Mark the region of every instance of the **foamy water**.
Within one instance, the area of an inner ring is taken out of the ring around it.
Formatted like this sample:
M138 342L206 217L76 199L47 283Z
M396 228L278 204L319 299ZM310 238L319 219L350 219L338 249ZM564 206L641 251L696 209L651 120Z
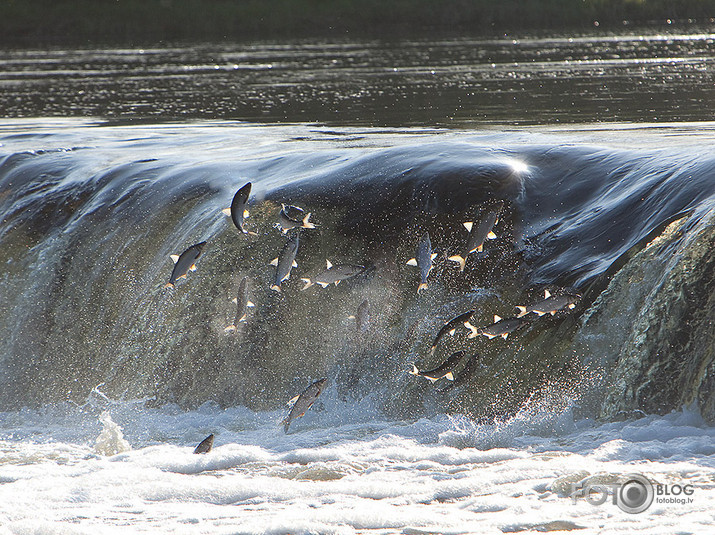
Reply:
M713 527L713 489L715 485L715 429L705 425L697 413L690 410L605 424L573 419L573 403L562 403L559 411L547 402L530 404L509 420L479 424L462 415L405 421L385 420L371 409L371 399L346 405L329 388L319 402L285 434L279 424L284 411L253 412L243 408L221 409L211 403L189 412L174 407L146 408L144 402L111 402L98 389L83 408L70 405L0 414L0 533L26 534L167 533L294 533L405 533L495 533L528 531L575 530L581 533L705 533ZM645 474L654 484L692 486L683 503L654 503L643 513L629 515L609 500L599 506L569 496L578 481L613 484L621 474ZM216 434L214 449L206 455L193 455L194 446L210 432ZM119 454L102 455L111 449L112 436ZM121 451L125 440L131 450Z

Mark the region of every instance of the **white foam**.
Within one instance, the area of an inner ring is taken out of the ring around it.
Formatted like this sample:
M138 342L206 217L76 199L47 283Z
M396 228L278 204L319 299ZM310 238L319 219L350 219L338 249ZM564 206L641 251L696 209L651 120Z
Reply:
M11 534L217 533L337 533L485 533L522 530L542 530L550 526L582 526L578 533L631 531L645 533L705 532L711 527L715 432L691 409L624 422L601 424L585 420L573 422L568 404L551 415L534 406L503 422L479 425L462 416L407 421L369 420L328 400L323 408L287 435L277 426L283 412L254 413L244 408L224 409L208 404L188 413L171 406L150 409L135 405L112 404L100 427L98 411L67 406L0 414L0 522ZM688 505L653 504L647 512L631 516L609 502L598 507L569 497L572 483L584 480L607 482L634 471L661 483L691 483L695 489ZM133 448L109 457L94 453L94 441L109 428L115 445L122 431ZM212 452L194 455L193 447L211 431L216 437Z

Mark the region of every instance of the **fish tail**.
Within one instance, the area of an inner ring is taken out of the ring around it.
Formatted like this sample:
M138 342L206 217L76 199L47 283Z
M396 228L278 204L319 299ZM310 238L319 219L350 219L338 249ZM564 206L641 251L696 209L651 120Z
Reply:
M309 212L303 220L302 223L302 228L310 229L314 229L315 225L309 221L310 217L311 217L311 213Z
M314 284L311 280L310 278L301 278L301 279L305 284L302 290L305 290L310 287Z
M479 333L479 329L475 327L469 322L467 321L468 322L464 322L464 326L470 330L471 331L469 335L468 334L468 338L475 338Z
M519 312L519 315L518 313L517 317L521 317L525 315L526 315L526 307L520 306L516 306L516 308Z
M463 258L459 255L456 255L448 257L448 260L458 263L460 267L460 271L464 271L466 264L466 259Z
M419 374L419 369L413 364L412 366L413 368L409 373L412 375L418 376Z

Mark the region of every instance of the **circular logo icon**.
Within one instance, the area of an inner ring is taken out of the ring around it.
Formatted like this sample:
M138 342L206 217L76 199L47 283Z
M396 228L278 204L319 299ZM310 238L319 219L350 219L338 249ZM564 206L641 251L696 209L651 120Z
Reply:
M617 504L619 508L625 512L633 514L643 512L652 504L654 497L654 489L652 484L648 479L641 475L637 474L629 474L624 477L624 481L621 485L617 493Z

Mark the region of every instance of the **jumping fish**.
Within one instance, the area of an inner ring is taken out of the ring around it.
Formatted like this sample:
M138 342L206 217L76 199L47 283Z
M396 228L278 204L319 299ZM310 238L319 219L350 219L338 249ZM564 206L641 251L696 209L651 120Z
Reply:
M284 432L287 433L290 423L295 419L303 416L307 410L311 407L320 395L328 378L323 378L316 381L309 386L299 395L290 400L288 403L291 409L288 415L281 423L284 427Z
M210 452L212 448L214 439L214 434L209 434L205 439L201 441L195 449L193 453L196 454L202 454Z
M439 366L431 370L421 371L413 363L413 369L410 373L417 376L422 376L431 382L435 382L442 378L452 381L454 380L454 374L452 369L459 363L466 353L463 349L454 353Z
M502 201L487 208L478 225L474 225L474 222L466 222L463 224L469 233L466 246L462 255L455 255L448 258L450 260L459 263L460 267L460 271L464 271L468 255L474 252L482 252L484 243L488 239L493 239L497 238L492 229L498 222L498 215L503 205Z
M237 297L231 301L237 305L237 312L233 323L227 326L224 330L227 333L236 331L240 322L246 322L247 316L247 308L256 306L248 298L248 294L247 287L248 277L244 277L239 286Z
M224 209L222 212L228 216L230 216L235 226L244 234L256 235L256 233L250 232L244 229L244 220L249 217L249 212L246 207L248 199L250 195L252 183L248 182L237 191L232 201L230 208Z
M324 288L332 284L338 285L343 280L350 278L359 274L365 270L364 266L353 265L349 264L341 264L334 266L330 261L326 259L326 269L316 275L314 279L306 278L301 279L306 285L301 289L304 290L316 284Z
M370 321L370 310L369 303L368 299L363 300L357 309L356 315L352 316L353 315L349 316L349 319L354 319L356 322L356 329L358 333L362 333L368 330Z
M280 286L283 281L288 279L292 268L297 266L295 259L299 244L299 231L292 235L284 246L279 256L269 263L277 268L274 283L270 289L280 292L281 290Z
M418 287L417 293L428 287L427 278L432 268L432 262L437 255L436 253L432 253L432 248L429 233L425 232L417 246L416 257L409 260L407 264L412 266L416 266L419 268L421 276L421 282Z
M205 241L191 246L180 255L170 255L175 264L169 281L164 287L174 287L178 279L186 278L188 271L193 271L197 270L195 262L201 255L206 242Z
M475 310L471 310L454 318L448 322L440 329L433 342L431 348L430 353L433 355L440 339L446 334L453 336L457 328L462 324L466 325L466 324L473 314L474 314Z
M529 322L524 319L514 317L512 318L503 319L497 315L494 315L494 324L481 328L476 328L467 321L465 325L471 332L468 336L468 338L473 338L479 335L483 335L490 339L500 336L505 339L507 339L508 335L527 323Z
M315 225L310 221L311 212L306 213L302 208L296 206L281 204L281 209L278 215L278 222L275 226L284 234L294 228L299 228L314 229Z
M520 311L516 318L519 318L533 312L540 316L547 314L555 315L559 311L567 308L574 309L581 296L578 294L566 294L558 296L552 296L548 290L544 290L544 299L531 306L515 306Z

